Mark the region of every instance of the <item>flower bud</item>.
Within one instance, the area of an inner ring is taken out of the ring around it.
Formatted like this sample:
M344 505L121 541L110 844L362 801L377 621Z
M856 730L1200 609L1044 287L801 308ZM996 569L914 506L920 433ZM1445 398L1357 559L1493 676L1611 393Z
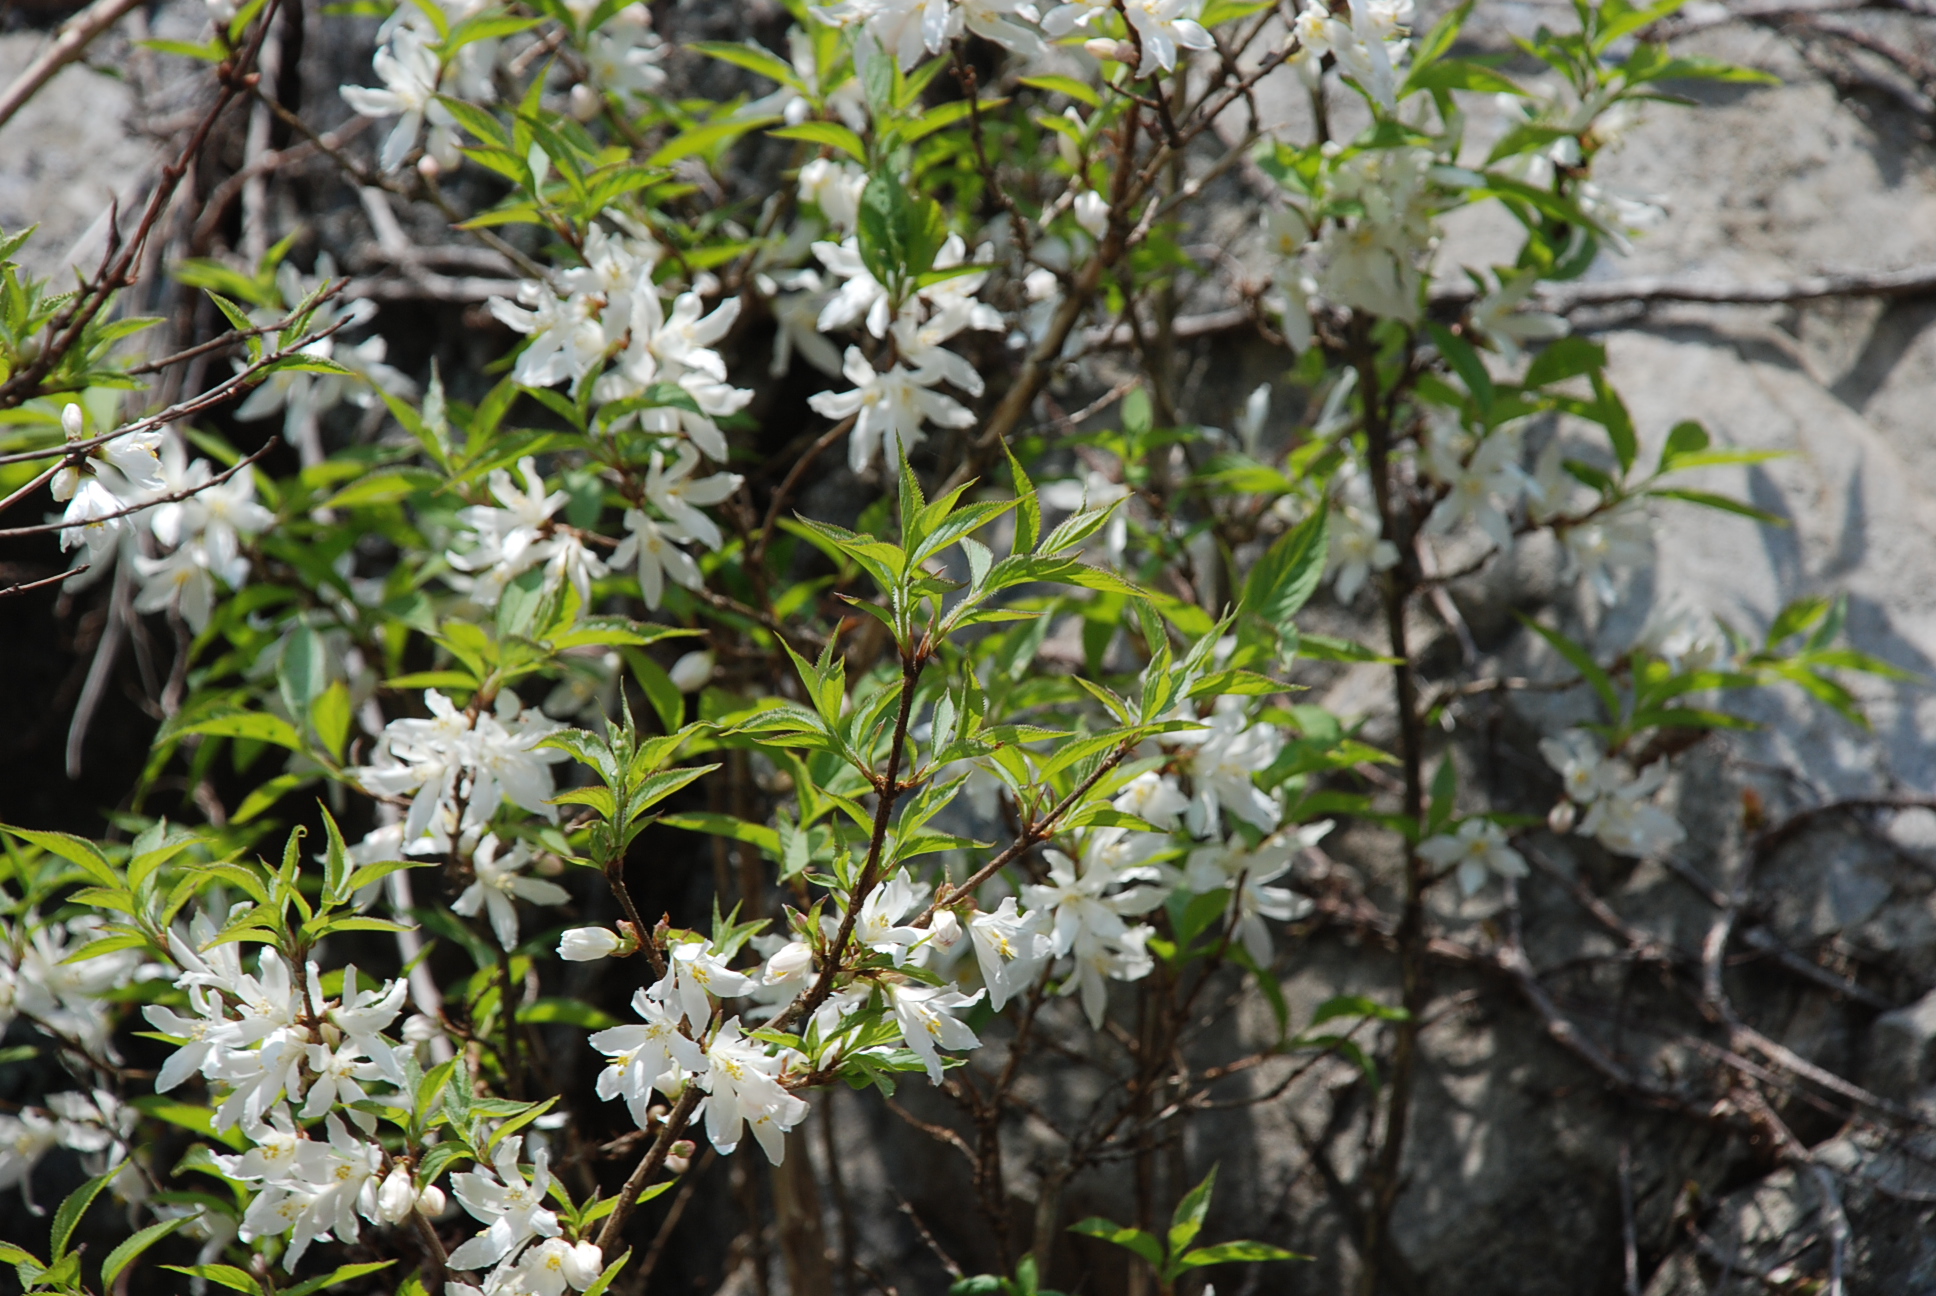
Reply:
M589 962L606 958L622 948L623 942L617 934L603 927L581 927L567 930L562 936L558 949L559 956L568 961Z
M804 942L795 940L789 943L773 954L767 963L761 979L764 985L778 985L801 977L812 965L812 949Z
M442 1027L434 1020L425 1014L419 1013L406 1018L402 1027L402 1035L405 1041L413 1045L426 1043L443 1035Z
M382 1182L377 1195L376 1207L379 1220L387 1224L396 1224L408 1217L416 1203L411 1174L406 1166L398 1163Z
M572 1288L582 1291L591 1286L601 1275L603 1268L603 1258L601 1249L590 1241L580 1241L572 1245L563 1265L565 1278Z
M443 169L441 165L433 155L427 152L420 157L416 167L423 177L433 181L439 177Z
M85 421L83 410L78 403L70 403L64 407L61 416L61 423L66 437L70 440L77 440L82 437Z
M416 1201L417 1209L427 1218L434 1219L443 1213L447 1204L444 1192L435 1184L427 1185L418 1193Z
M1094 38L1085 42L1084 49L1092 56L1102 60L1109 60L1131 65L1140 61L1136 47L1130 42L1108 38Z
M696 692L710 682L715 662L714 655L708 651L695 651L683 655L670 667L669 676L674 685L684 693Z
M588 122L597 117L603 109L602 97L589 85L581 83L572 87L569 96L569 107L572 117L581 123Z
M689 1168L691 1159L696 1149L695 1144L692 1140L678 1140L671 1145L665 1160L665 1167L674 1174L684 1174Z
M1060 284L1054 272L1046 268L1037 268L1026 275L1023 282L1028 299L1032 302L1040 302L1059 296Z
M931 943L940 948L951 948L961 939L963 932L958 918L953 910L941 909L934 915L931 925Z
M1093 190L1086 190L1073 201L1073 213L1077 224L1099 242L1108 229L1110 215L1109 203L1103 196Z
M1554 805L1547 816L1548 828L1557 835L1564 835L1572 830L1577 816L1577 808L1572 801L1563 799Z

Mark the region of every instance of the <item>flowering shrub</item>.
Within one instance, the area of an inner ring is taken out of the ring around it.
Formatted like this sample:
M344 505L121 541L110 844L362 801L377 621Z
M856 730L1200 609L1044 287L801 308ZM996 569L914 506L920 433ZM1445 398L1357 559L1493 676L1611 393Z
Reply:
M654 1262L634 1214L711 1154L800 1166L804 1124L831 1087L936 1086L968 1119L957 1133L1002 1272L956 1276L958 1291L1037 1291L1067 1230L1059 1197L1087 1168L1129 1157L1144 1165L1134 1225L1078 1224L1136 1258L1135 1290L1176 1291L1196 1269L1293 1259L1265 1241L1191 1248L1211 1203L1205 1178L1158 1238L1147 1159L1192 1112L1270 1096L1223 1084L1248 1070L1342 1057L1383 1089L1361 1193L1367 1292L1389 1246L1441 893L1511 902L1530 834L1580 834L1621 857L1659 856L1685 837L1662 792L1691 738L1740 725L1729 691L1794 685L1854 716L1842 674L1887 668L1842 646L1832 600L1793 605L1757 641L1725 625L1669 624L1612 653L1529 617L1578 721L1537 743L1564 791L1544 822L1462 793L1449 739L1494 680L1424 678L1415 637L1449 584L1549 532L1590 604L1619 602L1656 508L1756 509L1701 487L1700 469L1754 460L1682 422L1648 454L1597 345L1538 307L1540 286L1577 277L1660 213L1593 180L1593 159L1668 82L1756 75L1640 39L1676 5L1577 4L1577 29L1527 44L1548 73L1523 80L1454 53L1468 5L1423 31L1404 2L869 0L791 7L784 56L754 42L667 42L642 4L413 2L347 7L383 19L368 84L340 92L374 134L304 132L386 213L391 197L436 208L498 255L507 273L487 309L517 343L473 401L390 368L382 314L318 261L301 276L285 240L254 265L203 257L171 268L229 320L233 374L200 390L142 386L190 357L139 358L113 302L136 262L116 259L62 298L8 262L0 366L16 501L51 494L69 590L104 579L178 634L141 808L166 774L196 790L182 812L129 811L105 841L8 826L0 1001L69 1079L1 1120L0 1181L31 1193L44 1158L71 1148L94 1175L53 1216L50 1239L0 1243L28 1291L108 1291L139 1262L201 1290L516 1293L635 1291ZM1301 1022L1286 1008L1273 963L1343 902L1307 869L1340 823L1391 843L1395 1000L1339 995ZM1261 253L1223 281L1286 375L1239 400L1186 381L1176 362L1182 293L1218 281L1193 242L1209 192L1246 175ZM1089 1064L1117 1089L1036 1173L1033 1234L1020 1236L1007 1203L1022 1075ZM209 62L218 103L265 98L252 70L281 9L260 0L214 14L207 43L166 52ZM1436 256L1447 215L1495 207L1522 231L1512 265L1451 267ZM202 422L243 395L233 420L274 422L301 462L277 477ZM1382 720L1330 713L1301 690L1342 669L1377 672L1390 695ZM645 906L714 837L711 920ZM1309 131L1263 129L1253 91L1282 69L1311 103ZM104 1192L128 1205L126 1239L96 1261L75 1230ZM1490 144L1467 140L1462 102L1506 96L1511 129ZM604 1103L636 1127L606 1175L586 1134ZM567 964L607 962L631 1016L607 1015ZM1327 578L1340 623L1359 616L1368 644L1299 625ZM1211 1003L1258 998L1275 1027L1254 1039ZM857 505L805 490L844 468ZM558 1050L604 1061L572 1088ZM696 94L733 76L759 97Z

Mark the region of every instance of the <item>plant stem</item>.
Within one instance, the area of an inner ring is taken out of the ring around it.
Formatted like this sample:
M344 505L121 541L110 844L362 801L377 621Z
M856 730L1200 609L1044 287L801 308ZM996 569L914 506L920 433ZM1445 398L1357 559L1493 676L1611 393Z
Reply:
M621 1236L625 1224L636 1207L640 1195L663 1166L672 1144L680 1138L703 1096L695 1084L689 1083L667 1119L658 1136L622 1188L615 1208L595 1240L602 1251L609 1255Z
M1353 316L1348 356L1357 374L1367 446L1367 467L1384 535L1396 544L1402 560L1386 575L1383 592L1392 667L1403 783L1403 814L1422 824L1424 807L1423 736L1415 671L1409 656L1405 622L1410 600L1419 582L1410 510L1399 503L1404 484L1395 479L1392 462L1391 400L1380 388L1376 351L1363 318ZM1425 961L1427 950L1424 903L1430 880L1428 868L1409 840L1405 852L1404 905L1395 935L1400 965L1401 1003L1408 1015L1396 1024L1384 1126L1368 1176L1370 1202L1365 1217L1359 1296L1377 1296L1382 1253L1391 1245L1390 1222L1400 1189L1403 1152L1416 1076L1417 1037L1425 1003Z

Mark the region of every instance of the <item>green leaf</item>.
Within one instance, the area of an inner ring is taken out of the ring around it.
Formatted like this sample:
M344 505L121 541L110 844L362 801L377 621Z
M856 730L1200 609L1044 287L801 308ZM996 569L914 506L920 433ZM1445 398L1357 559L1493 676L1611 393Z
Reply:
M1179 1203L1173 1213L1167 1237L1169 1255L1178 1255L1190 1246L1200 1232L1207 1213L1217 1174L1217 1166L1213 1165L1208 1173Z
M858 134L848 127L834 122L813 121L775 129L768 132L771 137L808 142L840 150L862 162L867 160L866 145Z
M1733 498L1709 492L1674 488L1661 488L1646 491L1652 497L1673 499L1748 518L1766 525L1784 527L1791 525L1788 519Z
M1622 714L1619 696L1610 677L1582 646L1560 632L1544 626L1522 613L1514 612L1515 617L1546 640L1577 670L1599 697L1610 720L1618 720Z
M1131 1227L1123 1226L1099 1217L1091 1217L1071 1226L1069 1231L1124 1247L1136 1254L1159 1271L1163 1263L1163 1253L1161 1245L1155 1237L1148 1233Z
M84 1214L95 1199L119 1173L118 1167L98 1177L88 1180L65 1199L57 1209L51 1230L51 1259L56 1265L66 1253L74 1232Z
M257 1280L244 1271L233 1266L221 1264L183 1266L165 1265L164 1269L204 1279L230 1289L260 1296L262 1290Z
M1544 348L1530 363L1522 385L1528 388L1543 387L1569 378L1604 369L1607 359L1604 347L1584 337L1573 335L1556 340Z
M809 88L801 79L789 62L754 44L708 41L685 42L685 48L749 70L804 94L809 93Z
M293 725L279 717L262 712L244 712L210 718L183 726L175 734L195 734L246 739L269 743L297 751L302 750L302 740Z
M1181 1256L1178 1263L1183 1268L1194 1268L1220 1264L1307 1260L1312 1257L1254 1241L1234 1241L1190 1251Z
M1296 632L1294 617L1314 593L1323 572L1328 553L1328 513L1320 510L1283 536L1257 562L1246 581L1239 604L1240 610L1251 613L1276 629L1281 636L1289 640Z
M287 1288L281 1289L280 1296L308 1296L325 1288L332 1287L381 1271L395 1264L394 1260L343 1265L327 1275L311 1279Z
M1022 76L1019 83L1049 92L1063 94L1080 102L1091 108L1099 108L1101 100L1097 91L1084 82L1071 77L1056 75Z
M1439 323L1427 322L1427 329L1442 355L1465 384L1483 416L1490 411L1495 401L1495 388L1483 361L1471 344Z
M115 1246L102 1263L101 1284L103 1290L113 1290L120 1274L144 1252L162 1239L190 1223L194 1217L184 1216L160 1221L143 1228Z
M529 1024L561 1023L593 1030L607 1029L620 1024L618 1019L598 1009L574 999L546 997L520 1008L516 1014L517 1022Z
M343 680L332 682L312 703L310 709L311 725L319 742L335 761L340 762L343 758L352 717L352 704L348 687Z

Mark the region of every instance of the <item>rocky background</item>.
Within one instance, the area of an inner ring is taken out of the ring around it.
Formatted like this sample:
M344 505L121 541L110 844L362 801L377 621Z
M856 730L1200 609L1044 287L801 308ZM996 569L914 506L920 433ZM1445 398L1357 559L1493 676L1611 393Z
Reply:
M1691 836L1669 861L1636 866L1574 838L1534 840L1535 872L1507 907L1490 897L1441 914L1448 927L1400 1218L1391 1290L1463 1296L1688 1296L1709 1292L1936 1293L1936 880L1936 416L1936 22L1910 1L1803 6L1693 3L1669 24L1679 44L1775 72L1779 86L1706 88L1697 107L1657 106L1599 166L1607 185L1660 202L1667 220L1591 273L1574 326L1606 341L1644 439L1696 417L1724 444L1784 450L1786 458L1712 481L1791 521L1781 529L1699 510L1661 510L1654 533L1658 564L1610 609L1573 599L1553 553L1536 544L1455 587L1420 653L1446 673L1473 654L1483 674L1537 678L1553 669L1509 613L1546 609L1601 646L1627 644L1648 620L1676 607L1712 610L1754 634L1793 597L1846 594L1851 642L1923 677L1921 683L1867 686L1868 732L1801 696L1760 699L1760 731L1706 740L1678 759L1677 809ZM132 43L147 33L194 37L200 5L141 9L0 129L0 229L40 223L32 261L45 270L98 257L106 203L138 191L185 101L169 66ZM1221 1164L1217 1236L1254 1236L1313 1254L1313 1264L1257 1270L1240 1291L1350 1291L1356 1262L1351 1198L1371 1090L1340 1063L1255 1077L1266 1103L1201 1119L1187 1149L1190 1165ZM54 597L8 605L0 630L0 814L38 825L93 830L139 766L153 725L132 683L106 690L70 782L70 723L101 616ZM939 1252L974 1260L963 1176L943 1151L869 1099L837 1095L845 1138L804 1152L841 1175L859 1231L850 1243L887 1289L942 1291ZM1344 833L1303 880L1321 914L1284 969L1294 1019L1340 989L1392 998L1391 965L1373 909L1393 868L1370 838ZM1578 696L1520 690L1464 708L1457 753L1466 782L1502 808L1542 814L1557 792L1531 741L1585 712ZM458 275L490 275L464 251L390 292L381 321L398 364L423 379L435 354L449 379L494 351ZM309 14L289 68L319 128L344 120L328 89L368 67L357 25ZM386 232L357 206L308 207L299 181L272 189L274 234L307 221L345 269L369 273ZM1194 381L1237 402L1286 357L1241 331L1196 341ZM1468 42L1535 80L1510 37L1571 19L1568 5L1480 0ZM6 9L0 84L35 56L61 11ZM1324 703L1377 724L1382 677L1369 665L1326 677ZM778 7L688 4L668 13L664 27L773 27ZM1447 260L1506 259L1509 232L1476 218L1448 231ZM1018 1123L1008 1187L1020 1222L1041 1190L1026 1150L1042 1133ZM719 1291L789 1290L795 1268L739 1266ZM1105 1182L1072 1188L1065 1215L1122 1212ZM719 1284L673 1255L660 1270L667 1292ZM1078 1113L1096 1097L1073 1088L1030 1095L1049 1113ZM1245 194L1235 189L1212 221L1234 237L1251 225ZM1263 107L1294 124L1305 105L1283 84ZM1488 104L1473 103L1470 132L1481 143L1499 128ZM918 1117L934 1102L911 1086L904 1101ZM821 1245L834 1246L841 1226L828 1209ZM145 311L179 304L156 284ZM891 1183L934 1235L923 1241Z

